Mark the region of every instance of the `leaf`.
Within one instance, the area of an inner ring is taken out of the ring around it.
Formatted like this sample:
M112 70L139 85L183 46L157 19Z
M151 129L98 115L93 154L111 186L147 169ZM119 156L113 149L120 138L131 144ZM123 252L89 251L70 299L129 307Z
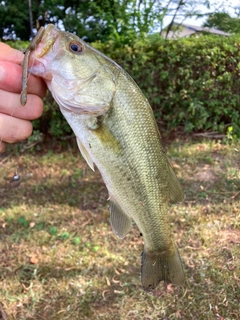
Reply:
M36 265L34 264L38 264L39 260L36 255L34 255L30 257L30 263Z

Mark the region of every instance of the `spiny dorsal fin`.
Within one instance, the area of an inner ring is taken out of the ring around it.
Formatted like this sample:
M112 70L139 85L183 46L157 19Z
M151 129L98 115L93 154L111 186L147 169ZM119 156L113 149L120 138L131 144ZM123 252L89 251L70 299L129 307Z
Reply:
M172 203L177 203L183 201L184 197L184 195L179 181L175 173L170 164L169 165L169 183L170 201Z
M81 140L77 137L77 143L80 151L83 157L86 161L92 170L95 171L94 168L94 164L87 150L83 144L82 144Z
M130 230L132 226L132 222L130 218L124 213L117 203L113 202L115 201L111 199L110 202L110 220L112 228L115 234L120 238L124 238L126 235Z

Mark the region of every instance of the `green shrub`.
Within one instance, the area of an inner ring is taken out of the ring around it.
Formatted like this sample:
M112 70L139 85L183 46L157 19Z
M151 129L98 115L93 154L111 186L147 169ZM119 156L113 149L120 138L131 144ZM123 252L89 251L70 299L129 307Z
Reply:
M235 137L240 137L240 57L239 53L240 43L240 36L232 36L228 38L218 36L202 35L197 38L193 37L176 40L166 40L157 35L137 39L131 45L112 41L104 43L98 42L91 44L96 48L104 53L118 63L131 75L147 97L153 109L157 119L164 124L168 131L182 125L186 132L203 131L217 131L223 133L229 132L228 128L231 127L231 134ZM34 128L40 131L58 137L72 133L54 102L48 96L45 100L45 110L42 118L34 122Z
M29 41L25 41L15 40L17 41L11 40L13 41L6 41L5 43L14 48L19 50L24 51L29 45Z
M167 40L154 36L136 40L132 47L126 46L122 47L112 43L97 43L93 45L117 62L133 77L148 99L158 120L165 123L170 130L182 124L186 132L211 130L226 133L230 125L235 135L240 137L240 59L239 51L240 45L240 36L234 36L228 38L217 36L203 35L198 38L193 37L176 40Z

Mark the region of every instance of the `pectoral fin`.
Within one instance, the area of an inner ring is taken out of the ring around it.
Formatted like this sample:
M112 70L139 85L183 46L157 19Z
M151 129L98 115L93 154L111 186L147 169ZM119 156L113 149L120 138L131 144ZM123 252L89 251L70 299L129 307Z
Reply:
M170 164L169 165L169 183L170 201L172 203L177 203L183 201L184 197L184 195L179 181L177 177Z
M80 151L83 157L86 161L92 170L95 171L94 168L94 164L87 150L83 144L82 144L81 140L77 137L77 143Z
M114 202L114 200L110 200L110 220L112 228L115 234L120 238L124 238L126 235L130 230L132 225L132 221L131 220L122 210L119 206L119 205Z

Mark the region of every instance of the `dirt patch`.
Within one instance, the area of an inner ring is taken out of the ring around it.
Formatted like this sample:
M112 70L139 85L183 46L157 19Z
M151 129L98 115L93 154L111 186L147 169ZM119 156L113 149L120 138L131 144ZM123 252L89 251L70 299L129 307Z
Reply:
M225 230L221 230L219 233L219 237L218 242L222 244L224 243L240 244L240 231L236 230L233 230L227 229Z
M199 181L209 182L213 182L217 180L217 176L214 174L214 170L208 165L206 165L204 166L198 170L198 172L194 175L194 179L195 179Z

